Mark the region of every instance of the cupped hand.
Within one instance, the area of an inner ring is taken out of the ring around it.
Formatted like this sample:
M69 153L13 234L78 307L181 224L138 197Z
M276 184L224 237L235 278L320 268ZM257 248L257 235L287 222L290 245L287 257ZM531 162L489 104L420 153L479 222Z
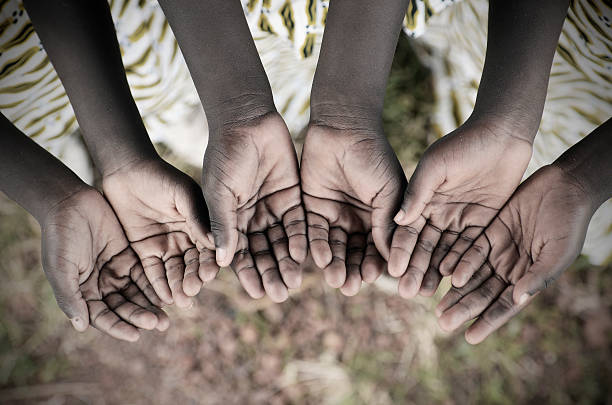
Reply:
M307 212L308 234L311 254L317 266L324 270L324 276L328 284L346 295L355 295L359 290L363 281L374 282L385 268L385 260L388 256L391 237L394 227L393 216L399 206L406 181L403 171L391 147L384 136L379 124L357 129L332 127L319 124L311 124L306 134L301 161L301 176L305 207Z
M490 222L510 197L519 184L530 159L532 148L530 143L517 135L511 127L482 120L469 120L456 130L437 141L428 148L418 165L408 184L400 210L395 218L398 227L394 233L388 267L391 276L400 277L399 294L407 299L419 294L430 296L435 292L443 276L449 275L460 257Z
M161 302L146 277L138 259L132 250L112 209L100 193L93 189L86 187L53 207L41 223L43 268L54 291L58 304L77 330L84 331L90 324L101 331L121 340L134 341L140 337L139 329L150 329L166 330L169 325L168 317L160 308Z
M452 279L453 287L442 299L436 310L442 328L449 331L457 329L465 322L478 318L465 333L466 341L475 344L483 340L526 306L536 294L549 285L576 259L582 248L589 222L595 210L589 197L578 183L557 166L551 165L539 170L524 182L484 232L462 256L453 272Z
M217 263L221 266L231 265L244 289L252 298L259 298L266 294L275 302L282 302L288 298L288 289L300 287L302 278L300 264L307 255L306 229L296 154L288 129L280 115L274 112L226 126L218 130L212 130L204 159L203 176L203 190L210 214L211 229L214 236Z
M201 189L191 178L158 157L157 159L136 161L125 166L104 177L102 186L105 195L118 217L132 247L140 259L146 275L160 298L167 304L175 303L180 307L188 307L191 303L190 297L196 295L200 290L203 284L213 279L219 270L214 259L214 246L208 237L208 215Z

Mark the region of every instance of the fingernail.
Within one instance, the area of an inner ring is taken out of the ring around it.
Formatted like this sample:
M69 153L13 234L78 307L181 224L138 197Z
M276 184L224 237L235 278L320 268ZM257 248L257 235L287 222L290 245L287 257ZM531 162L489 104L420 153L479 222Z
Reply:
M405 216L405 214L403 210L400 210L396 215L394 218L394 221L397 223L401 221Z
M219 265L221 265L221 263L224 263L227 253L225 248L217 248L216 251L216 260Z
M523 305L529 298L529 294L525 293L519 298L519 305Z
M79 317L75 317L70 320L73 326L76 330L81 331L83 330L85 325L83 320Z

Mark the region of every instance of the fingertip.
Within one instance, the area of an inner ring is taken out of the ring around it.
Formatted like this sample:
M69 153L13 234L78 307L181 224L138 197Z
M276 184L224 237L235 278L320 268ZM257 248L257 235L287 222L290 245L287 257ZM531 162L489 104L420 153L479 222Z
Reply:
M160 310L159 313L156 314L157 318L157 322L156 329L161 332L162 332L166 331L169 327L170 326L170 322L169 318L166 313Z
M459 273L454 273L451 277L451 282L453 286L453 287L458 288L465 286L465 285L469 279L466 279L466 278L463 274Z
M472 345L476 345L480 343L484 340L485 337L482 337L475 334L469 329L465 332L464 336L466 341L466 342Z
M399 225L404 225L403 221L406 215L404 210L402 209L400 209L397 213L394 218L394 222Z
M289 239L289 252L292 259L299 264L303 263L307 256L308 250L308 246L307 241L305 237L299 238L294 237Z
M329 263L331 264L324 269L324 278L328 285L333 288L341 288L345 284L347 277L346 268L340 264Z
M79 332L83 332L88 329L89 324L88 320L86 320L81 316L76 316L70 320L74 329L78 331Z
M400 280L398 287L398 292L400 296L405 299L411 299L416 296L418 292L418 287L415 279L412 275L408 274L403 276Z
M328 243L321 242L316 244L316 246L311 246L313 259L316 265L322 270L331 264L333 258L331 249Z
M138 322L138 327L139 327L146 330L152 330L156 328L158 323L158 318L154 313L150 312L147 311L142 313Z

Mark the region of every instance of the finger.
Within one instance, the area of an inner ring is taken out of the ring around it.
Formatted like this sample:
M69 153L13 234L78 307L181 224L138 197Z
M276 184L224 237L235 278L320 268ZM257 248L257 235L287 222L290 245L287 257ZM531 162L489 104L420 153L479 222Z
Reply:
M368 235L365 253L361 266L361 275L364 282L368 283L372 283L377 280L384 271L386 263L374 244L372 232Z
M311 212L307 214L308 237L311 254L316 265L322 270L332 262L332 251L329 242L329 224L326 219L319 215Z
M399 293L402 298L412 298L416 296L421 286L423 278L428 268L433 250L441 236L441 231L437 228L427 223L421 231L416 244L410 257L410 260L407 268L399 283Z
M188 183L181 185L183 188L182 192L176 192L176 209L186 220L186 231L193 244L200 248L205 247L212 250L216 247L210 241L207 235L210 231L208 213L208 211L201 188L195 181L188 179Z
M140 260L144 271L155 292L163 302L170 305L174 303L174 302L166 274L166 270L163 263L160 258L152 256Z
M53 290L58 305L70 320L72 325L77 331L82 332L88 328L90 316L88 310L87 305L82 295L79 283L79 272L77 268L69 263L65 263L61 270L47 271L45 267L45 272Z
M425 225L425 219L420 217L418 221L409 225L397 227L394 233L391 245L388 267L389 274L393 277L400 277L405 273L413 251L418 239L419 234Z
M288 248L291 258L298 263L302 263L306 258L308 251L308 246L305 215L303 205L299 205L287 211L283 216L283 222L284 230L288 238Z
M248 235L249 243L249 248L253 256L257 270L261 278L265 292L269 296L272 301L279 303L285 301L288 297L288 293L287 288L283 281L266 236L263 232L256 232Z
M494 275L485 281L473 291L467 294L451 307L444 312L440 317L438 321L441 328L446 331L452 331L459 327L464 323L480 315L493 301L497 299L507 286L505 282Z
M286 286L292 290L300 287L302 280L302 274L300 265L295 261L293 259L289 252L288 238L283 227L279 223L268 227L267 236L276 260L283 281Z
M170 322L166 313L160 308L152 304L143 293L135 284L132 284L127 288L121 291L121 294L129 301L140 307L145 309L152 313L156 316L157 320L155 328L160 331L164 331L168 329Z
M333 288L340 288L345 283L347 274L346 263L347 240L348 238L346 232L338 227L331 227L329 234L329 245L331 246L332 258L331 262L323 269L324 278L329 286Z
M195 296L200 290L203 284L203 283L199 276L199 267L200 263L199 258L200 254L194 246L185 251L183 259L185 265L184 274L182 282L182 291L189 297Z
M234 256L231 266L239 280L239 281L249 296L255 299L261 298L266 294L259 274L257 270L252 256L248 248L248 238L242 233L240 233L238 243L237 250Z
M185 264L182 256L174 256L167 259L164 263L168 282L172 295L174 301L179 308L187 308L191 306L192 302L191 298L187 296L183 290L183 282L185 270Z
M461 257L458 262L452 275L452 284L456 287L461 287L465 285L472 276L487 260L491 247L485 234L483 233L475 241L465 253Z
M115 338L131 342L134 342L139 339L140 333L137 328L121 319L112 311L108 307L103 301L97 300L87 301L87 303L90 315L90 321L92 326L101 331Z
M393 220L400 226L406 226L417 220L423 212L425 208L432 198L435 190L444 182L444 176L440 174L437 167L425 167L427 157L424 157L418 165L415 171L411 177L406 188L400 209Z
M442 279L442 275L439 273L438 269L430 265L425 273L418 294L425 297L430 297L434 295Z
M112 293L103 298L103 300L111 311L118 315L121 319L134 326L142 329L151 330L155 328L157 324L157 316L151 312L129 301L122 295L118 293ZM132 286L137 289L136 285Z
M206 198L210 214L210 218L211 230L214 238L217 264L221 267L226 267L231 263L236 250L238 241L237 216L237 208L235 198L228 192L221 192L217 189L207 194L211 196Z
M433 252L430 265L436 269L443 276L448 276L451 274L444 273L440 268L440 264L452 247L459 237L459 233L447 230L442 233L440 240Z
M218 265L215 259L215 251L205 248L199 251L199 263L198 272L200 280L204 283L208 283L214 279L220 270Z
M524 303L531 297L554 283L559 276L570 266L575 259L571 252L564 251L562 252L548 252L545 247L540 254L536 262L531 265L520 279L515 284L513 299L515 303L520 304Z
M366 245L366 236L363 234L353 234L349 236L347 247L346 274L346 280L344 284L339 290L346 296L352 296L358 293L361 287L362 281L360 269L363 258Z
M482 227L473 226L465 229L460 233L458 238L441 262L439 268L440 273L449 275L453 273L457 264L462 256L471 246L483 231Z
M469 293L473 291L492 276L493 271L489 265L485 263L472 277L463 287L459 288L453 287L446 293L437 306L435 310L436 317L440 317L444 311L456 304L462 298Z
M154 306L161 307L163 303L156 293L153 287L146 276L144 271L140 263L138 263L130 269L130 278L132 281L144 295L148 301Z
M503 325L527 305L530 303L534 296L530 296L524 303L519 305L514 303L512 298L513 294L514 286L510 284L502 293L495 302L489 306L478 320L469 327L465 333L465 338L468 343L473 344L477 344L481 342L489 335Z

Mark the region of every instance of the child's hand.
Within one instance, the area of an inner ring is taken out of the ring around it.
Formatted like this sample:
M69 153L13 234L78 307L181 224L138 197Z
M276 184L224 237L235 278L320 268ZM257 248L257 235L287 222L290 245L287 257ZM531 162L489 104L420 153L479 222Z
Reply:
M441 327L446 330L453 330L474 318L478 318L465 333L466 340L471 343L479 343L527 305L533 296L553 282L575 259L581 251L590 219L594 212L591 199L574 179L557 166L551 165L541 169L524 182L485 231L464 254L454 270L452 280L454 286L441 301L436 311Z
M106 197L115 211L123 227L132 247L140 259L146 275L161 299L168 304L176 303L180 307L188 307L191 303L190 296L196 295L204 283L213 280L219 269L214 260L213 243L207 238L208 226L208 215L205 203L200 187L189 177L161 159L137 161L103 177L103 189Z
M150 329L166 330L169 325L168 316L159 308L161 302L145 276L137 257L131 249L118 221L109 205L96 190L84 187L82 191L77 192L52 208L41 223L43 267L55 294L58 304L77 330L84 331L89 324L115 338L130 341L136 341L140 335L139 329Z
M395 277L400 277L399 294L406 298L413 297L419 292L424 295L433 295L443 275L449 275L462 254L493 218L518 186L531 156L531 144L505 126L497 126L481 120L476 122L468 122L450 134L437 141L426 151L408 184L401 209L395 219L399 226L394 234L389 263L389 273Z
M391 219L399 204L406 181L401 167L391 147L386 140L381 129L336 129L328 126L311 124L305 139L302 155L301 176L305 207L307 211L308 233L311 253L317 266L323 269L326 282L334 288L340 288L344 295L355 295L359 290L363 281L372 282L384 271L385 263L383 257L388 257L390 240L395 225Z
M217 130L212 131L204 159L203 176L203 190L210 211L211 227L215 242L217 263L222 266L231 265L243 287L252 298L259 298L266 294L275 302L282 302L288 298L288 288L298 288L301 284L302 276L299 264L305 259L307 252L306 230L295 149L285 123L278 113L269 113L252 119L224 126Z

